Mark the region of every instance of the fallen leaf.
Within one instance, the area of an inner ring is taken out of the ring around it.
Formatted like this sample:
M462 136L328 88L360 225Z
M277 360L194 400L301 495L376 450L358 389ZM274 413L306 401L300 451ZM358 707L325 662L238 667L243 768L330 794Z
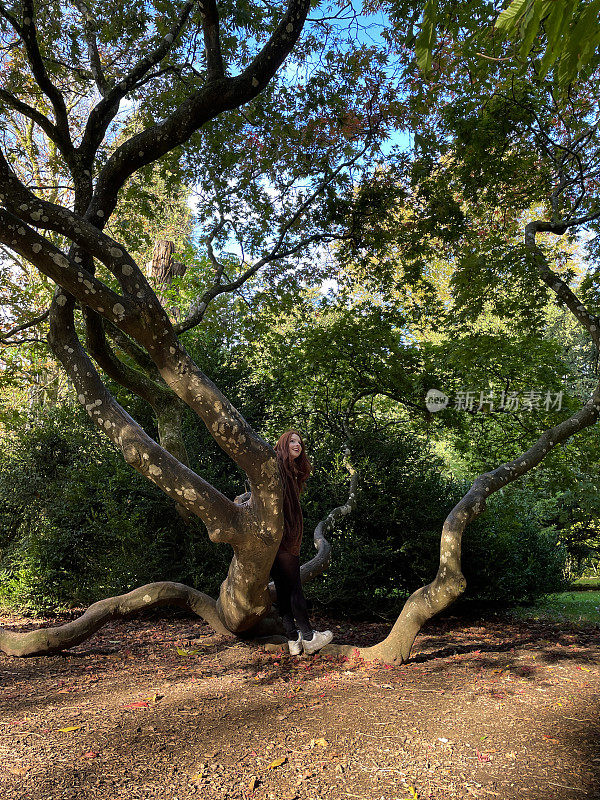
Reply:
M28 767L8 767L7 769L10 774L18 776L22 776L26 775L30 768Z
M83 758L90 758L88 759L94 758L98 756L98 753L93 751L89 751L83 754Z
M274 769L282 765L287 762L287 758L286 756L276 759L269 764L268 769Z
M178 646L177 650L177 654L183 656L188 656L193 655L201 651L199 649L189 650L188 650L184 648L179 648Z
M72 732L84 727L82 723L81 725L72 726L58 729L58 731L67 733L68 732Z
M316 746L325 747L329 746L329 742L324 738L320 738L316 739L311 739L310 743L310 747L312 748Z
M248 786L248 792L253 793L259 784L259 780L256 776L252 776L249 781Z

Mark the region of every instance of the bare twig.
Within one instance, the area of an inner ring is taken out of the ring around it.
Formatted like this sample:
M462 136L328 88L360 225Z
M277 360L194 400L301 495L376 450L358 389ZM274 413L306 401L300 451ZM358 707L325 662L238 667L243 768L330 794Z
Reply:
M49 318L49 308L40 315L24 323L19 324L5 333L0 334L0 339L5 345L10 343L6 341L16 334L35 326ZM14 342L14 344L22 343L21 339L19 342ZM39 342L43 340L35 340Z

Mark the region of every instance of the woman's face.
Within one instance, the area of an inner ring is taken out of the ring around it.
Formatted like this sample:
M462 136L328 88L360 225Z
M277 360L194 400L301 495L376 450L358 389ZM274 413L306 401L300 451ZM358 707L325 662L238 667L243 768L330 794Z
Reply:
M292 434L289 440L289 451L290 459L295 459L301 455L302 449L301 437L297 434Z

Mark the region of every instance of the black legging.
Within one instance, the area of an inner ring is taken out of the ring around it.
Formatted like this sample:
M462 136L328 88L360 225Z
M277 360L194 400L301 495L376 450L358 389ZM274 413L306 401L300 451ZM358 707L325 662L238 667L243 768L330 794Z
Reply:
M274 581L277 594L277 600L279 611L288 639L296 640L298 629L305 639L312 639L313 631L309 620L306 600L303 591L300 578L300 557L287 552L279 550L271 570L271 575Z

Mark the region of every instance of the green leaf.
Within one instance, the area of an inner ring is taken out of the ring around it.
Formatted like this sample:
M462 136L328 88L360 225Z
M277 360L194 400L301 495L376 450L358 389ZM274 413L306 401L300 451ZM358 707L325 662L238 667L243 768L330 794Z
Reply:
M177 654L181 656L188 656L193 655L201 651L198 649L189 650L185 648L182 648L178 647L177 650Z
M568 31L575 8L574 4L568 0L557 0L552 5L552 11L543 21L543 25L547 39L547 47L540 66L540 78L544 78L561 53L561 51L564 47L564 39Z
M556 0L552 5L552 10L548 16L544 19L544 27L548 41L548 45L549 49L555 49L568 30L575 10L575 4L568 0Z
M534 39L539 29L541 20L542 4L539 2L534 2L527 10L523 18L521 25L521 35L522 39L519 51L522 58L525 59L529 53L532 47Z
M565 86L573 80L579 71L590 59L600 43L600 32L598 28L598 18L600 11L600 0L595 0L585 7L567 40L565 53L561 53L558 75L559 85Z
M523 14L534 5L535 0L513 0L509 6L500 13L495 24L496 29L505 30L510 34L514 32L518 25Z
M431 61L432 53L436 40L436 32L438 7L437 0L427 0L424 10L422 23L415 47L415 52L418 66L426 75L431 67Z

